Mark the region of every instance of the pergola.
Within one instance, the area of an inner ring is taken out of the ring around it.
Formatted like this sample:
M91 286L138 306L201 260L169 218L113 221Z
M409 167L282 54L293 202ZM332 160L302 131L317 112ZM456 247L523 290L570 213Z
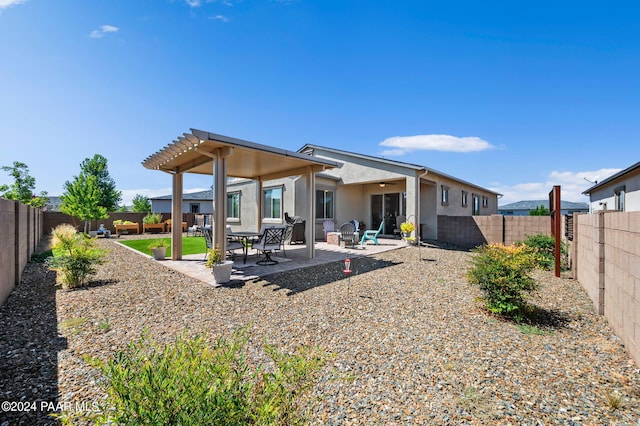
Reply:
M214 246L218 246L224 254L226 250L226 240L225 231L226 223L227 181L229 177L250 179L258 182L258 195L262 193L263 181L298 175L306 176L306 196L309 207L306 222L309 226L305 228L308 258L314 258L315 214L315 174L324 170L340 167L339 163L298 153L195 129L190 129L192 133L185 133L174 141L145 159L142 163L145 168L163 171L172 175L172 218L180 218L182 214L183 186L183 173L214 175ZM182 259L182 227L173 225L171 233L172 260ZM262 222L262 199L261 194L257 199L258 225Z

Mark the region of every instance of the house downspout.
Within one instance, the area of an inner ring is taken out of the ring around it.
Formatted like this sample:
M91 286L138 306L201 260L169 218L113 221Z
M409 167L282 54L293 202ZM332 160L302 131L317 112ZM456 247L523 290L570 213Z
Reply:
M429 173L425 168L424 173L417 174L416 185L416 198L417 196L416 203L416 214L417 230L416 234L417 239L417 243L420 248L421 244L421 232L422 232L420 223L421 213L421 179ZM436 224L437 222L437 214L436 216ZM436 233L437 235L437 228Z

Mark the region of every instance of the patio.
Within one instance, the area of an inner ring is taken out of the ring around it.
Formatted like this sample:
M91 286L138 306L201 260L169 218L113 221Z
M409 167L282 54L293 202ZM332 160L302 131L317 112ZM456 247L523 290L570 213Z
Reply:
M229 285L233 285L234 282L252 280L274 274L312 267L344 260L348 257L354 258L370 256L388 251L406 247L407 243L401 239L379 238L379 245L375 245L369 242L360 248L345 248L324 242L315 242L315 257L310 259L307 257L308 249L306 244L285 245L286 254L281 250L277 252L275 257L280 263L266 266L256 264L256 250L250 250L246 265L243 261L240 251L234 258L234 266ZM210 285L214 284L211 271L205 267L205 262L201 253L192 255L183 255L181 260L164 260L159 263L185 275Z

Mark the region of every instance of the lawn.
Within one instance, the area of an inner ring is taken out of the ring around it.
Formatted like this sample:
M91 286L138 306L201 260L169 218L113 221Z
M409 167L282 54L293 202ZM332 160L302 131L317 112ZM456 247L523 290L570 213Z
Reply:
M162 240L166 243L167 249L166 257L171 257L171 238L156 238L154 239L141 239L121 241L122 244L148 255L151 255L151 251L148 246L153 242L158 240ZM204 237L182 237L182 255L197 254L204 254L206 250L206 245Z

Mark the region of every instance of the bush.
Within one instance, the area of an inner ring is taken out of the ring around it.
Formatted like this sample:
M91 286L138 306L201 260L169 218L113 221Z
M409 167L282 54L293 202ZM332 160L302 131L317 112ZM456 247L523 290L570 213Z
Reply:
M555 237L543 234L534 234L536 235L527 236L527 240L518 244L523 244L535 250L536 254L537 263L542 269L550 270L554 268L555 262ZM561 244L561 267L566 270L568 263L568 246L566 242L562 241Z
M108 363L94 358L89 362L101 371L107 379L104 383L108 395L100 423L136 425L160 425L206 424L225 425L254 424L284 425L305 424L302 412L301 398L313 384L318 372L324 364L323 356L317 356L314 351L303 349L292 355L282 354L270 345L264 348L275 364L270 372L263 365L251 370L246 361L246 345L249 340L245 328L233 334L230 340L220 338L212 347L204 336L190 338L179 336L174 343L162 346L144 337L130 345L126 351L118 352Z
M475 249L475 255L472 260L472 266L468 272L468 278L471 284L478 285L485 294L485 300L488 310L497 314L515 318L518 322L523 318L530 293L538 289L538 283L528 275L536 266L536 257L534 252L526 246L505 246L498 244L492 244Z
M51 245L54 256L46 260L47 266L58 271L59 273L58 279L64 289L80 287L86 283L88 277L96 273L96 265L103 263L104 252L95 248L94 241L85 234L78 233L71 225L65 224L57 226L52 232L52 236Z
M143 223L146 224L160 224L162 221L162 215L159 213L150 213L143 217Z

